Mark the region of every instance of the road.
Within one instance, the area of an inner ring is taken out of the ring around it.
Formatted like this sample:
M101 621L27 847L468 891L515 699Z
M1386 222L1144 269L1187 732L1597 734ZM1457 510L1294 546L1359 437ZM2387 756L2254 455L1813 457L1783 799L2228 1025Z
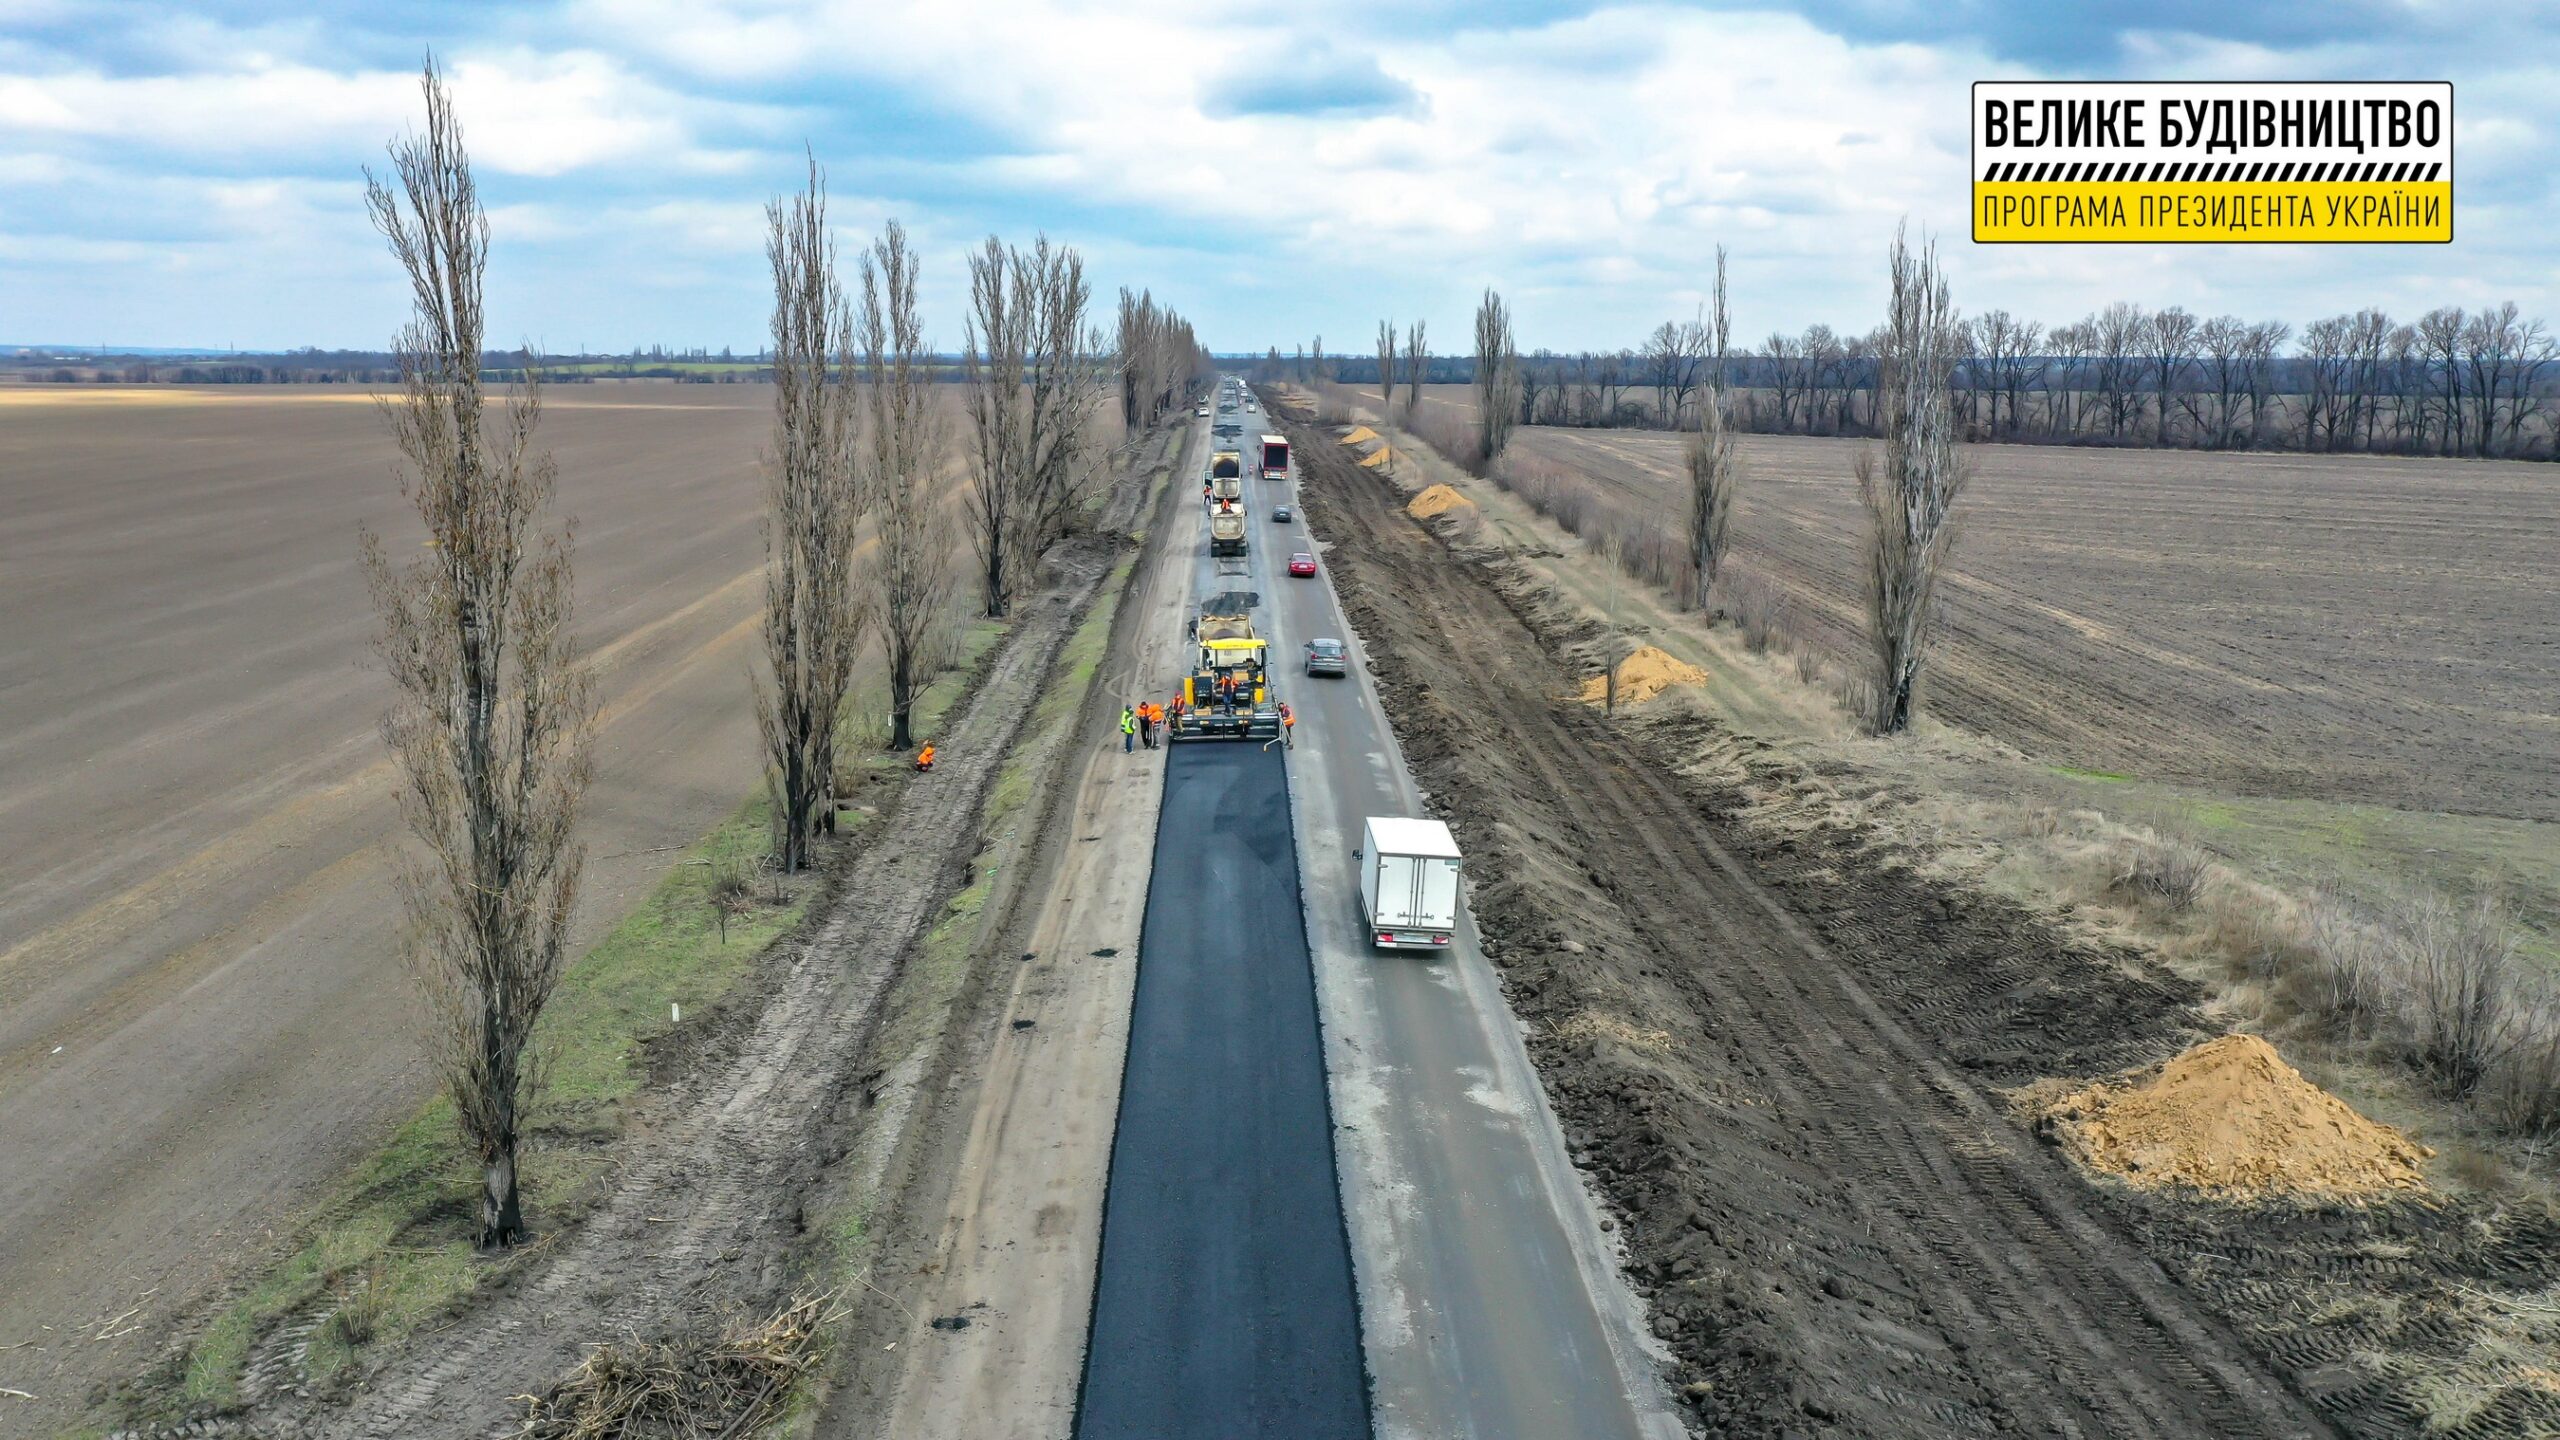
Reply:
M361 394L265 389L0 398L0 604L11 638L0 660L0 1124L0 1342L39 1341L5 1355L0 1382L38 1394L8 1421L38 1427L76 1412L90 1384L138 1371L166 1342L165 1322L231 1260L265 1252L303 1199L415 1102L426 1082L403 1024L388 857L399 830L377 721L389 688L365 663L372 623L355 552L360 522L412 547L382 422ZM598 776L582 829L591 854L579 941L655 880L665 855L727 813L755 782L753 723L746 693L761 558L755 454L769 422L769 391L753 386L556 387L542 432L561 463L559 510L578 517L578 631L598 663L602 709ZM141 1307L109 1332L76 1328Z
M1306 638L1350 635L1328 583L1286 577L1287 553L1310 545L1302 525L1272 522L1271 506L1294 497L1287 482L1248 481L1252 550L1244 566L1198 556L1194 595L1244 588L1257 591L1256 627L1271 637L1280 692L1300 714L1287 771L1308 946L1319 1006L1345 1222L1351 1247L1376 1434L1382 1437L1678 1437L1634 1303L1618 1275L1591 1199L1574 1173L1514 1021L1468 926L1449 953L1387 956L1369 949L1358 912L1351 855L1362 816L1427 813L1367 679L1309 680L1296 663ZM1279 1226L1216 1233L1228 1245L1285 1247L1295 1231ZM1119 1256L1106 1236L1100 1294L1112 1296ZM1152 897L1193 878L1180 871L1156 875ZM1160 1367L1182 1363L1177 1353L1140 1356ZM1097 1328L1094 1352L1114 1339ZM1260 415L1240 415L1250 436ZM1132 1068L1144 1052L1133 1034Z
M1369 1433L1351 1270L1336 1180L1313 976L1308 964L1283 756L1256 744L1189 743L1166 756L1163 800L1141 942L1077 1434L1087 1440L1216 1434L1277 1440L1349 1440Z

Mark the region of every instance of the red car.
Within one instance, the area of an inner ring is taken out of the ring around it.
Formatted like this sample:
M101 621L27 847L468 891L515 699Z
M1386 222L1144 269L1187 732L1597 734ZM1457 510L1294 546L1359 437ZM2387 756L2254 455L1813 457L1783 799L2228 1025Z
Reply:
M1317 574L1317 562L1315 556L1308 552L1296 552L1291 555L1288 565L1288 573L1294 577L1311 577Z

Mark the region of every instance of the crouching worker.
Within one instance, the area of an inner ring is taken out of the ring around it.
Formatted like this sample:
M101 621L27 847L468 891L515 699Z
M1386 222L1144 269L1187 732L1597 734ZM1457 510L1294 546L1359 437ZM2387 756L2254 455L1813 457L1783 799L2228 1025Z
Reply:
M929 771L933 768L936 756L936 747L928 741L915 756L915 769L920 772Z

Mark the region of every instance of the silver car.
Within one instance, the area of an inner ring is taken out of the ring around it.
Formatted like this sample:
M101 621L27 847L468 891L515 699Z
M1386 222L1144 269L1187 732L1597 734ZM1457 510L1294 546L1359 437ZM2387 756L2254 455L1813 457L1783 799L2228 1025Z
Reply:
M1347 674L1348 651L1344 641L1332 638L1319 638L1307 642L1305 649L1306 657L1306 673L1311 676L1322 675L1343 676Z

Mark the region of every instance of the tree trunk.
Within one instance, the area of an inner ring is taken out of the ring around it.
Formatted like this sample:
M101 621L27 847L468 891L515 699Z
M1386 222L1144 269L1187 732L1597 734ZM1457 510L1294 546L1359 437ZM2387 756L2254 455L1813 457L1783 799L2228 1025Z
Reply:
M893 661L891 679L892 727L890 749L904 751L913 744L912 715L915 700L911 657L901 653Z

